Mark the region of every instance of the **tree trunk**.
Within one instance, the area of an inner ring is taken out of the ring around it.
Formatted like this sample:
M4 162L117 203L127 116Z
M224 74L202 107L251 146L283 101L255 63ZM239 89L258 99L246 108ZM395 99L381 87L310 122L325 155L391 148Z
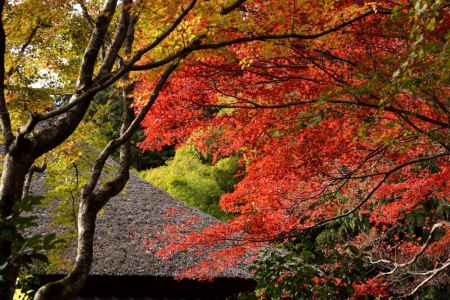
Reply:
M80 203L80 210L78 216L78 229L77 254L74 268L65 278L48 284L39 289L34 298L36 300L60 300L69 299L77 295L84 285L86 281L93 259L93 245L95 230L95 222L98 209L94 207L92 199L87 199L83 198Z
M15 232L14 224L8 225L8 219L14 211L14 204L21 199L25 178L33 160L26 152L18 153L16 150L14 154L7 153L4 160L2 174L0 184L0 228L0 262L0 299L5 300L12 299L15 287L19 266L17 266L12 255L13 240Z

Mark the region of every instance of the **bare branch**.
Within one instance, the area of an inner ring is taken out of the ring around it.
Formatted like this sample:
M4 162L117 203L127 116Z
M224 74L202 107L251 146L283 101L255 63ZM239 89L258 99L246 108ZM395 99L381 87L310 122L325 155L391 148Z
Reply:
M421 282L421 283L416 286L411 292L407 294L402 296L402 298L408 298L412 296L417 293L420 289L421 288L436 276L445 270L450 267L450 258L448 258L441 266L431 271L429 276L422 281Z
M404 263L398 263L385 259L380 259L376 261L369 261L373 264L378 264L382 263L391 265L392 269L390 271L381 273L376 276L378 277L391 275L400 269L405 268L414 264L425 252L432 243L434 234L437 230L449 225L449 223L444 221L433 225L431 230L426 241L421 247L420 251L415 254L410 260Z

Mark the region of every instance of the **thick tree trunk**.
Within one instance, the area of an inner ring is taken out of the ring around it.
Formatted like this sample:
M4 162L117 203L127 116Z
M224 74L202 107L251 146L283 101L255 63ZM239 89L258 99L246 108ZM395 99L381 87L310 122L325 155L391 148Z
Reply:
M0 299L4 300L8 300L12 299L18 272L18 267L14 261L12 254L13 238L12 234L15 234L15 228L9 226L8 219L13 213L14 204L21 199L25 178L33 160L26 154L16 152L14 155L8 153L4 160L2 174L0 184L0 276Z

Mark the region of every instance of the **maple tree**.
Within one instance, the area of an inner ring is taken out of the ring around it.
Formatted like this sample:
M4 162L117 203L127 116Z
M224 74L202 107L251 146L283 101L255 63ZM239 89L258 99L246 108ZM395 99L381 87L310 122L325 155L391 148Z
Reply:
M172 227L168 232L171 241L159 255L166 257L177 251L200 244L213 244L233 240L239 242L225 251L221 251L181 276L203 276L213 268L220 270L242 258L249 249L260 247L264 242L285 247L289 254L273 255L290 267L269 259L257 272L265 290L272 290L271 296L301 298L340 296L412 296L428 287L448 285L450 235L449 226L449 56L449 9L446 1L276 1L245 1L237 17L246 21L232 29L210 26L222 34L214 39L215 46L227 46L219 51L206 50L202 53L188 57L175 73L160 98L143 121L146 137L140 146L143 150L158 149L165 145L189 142L215 161L233 155L239 155L246 174L233 191L221 197L222 210L238 215L231 222L210 227L187 237L175 234ZM145 95L154 80L144 76L136 90L137 97ZM220 260L226 252L229 260ZM305 251L315 258L305 257ZM324 286L333 287L323 291Z

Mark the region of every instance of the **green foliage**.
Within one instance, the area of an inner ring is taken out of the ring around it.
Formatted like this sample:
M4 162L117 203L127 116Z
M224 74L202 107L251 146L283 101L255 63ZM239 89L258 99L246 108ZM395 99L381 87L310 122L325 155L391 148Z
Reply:
M371 227L367 216L351 215L332 224L307 231L298 236L294 239L266 250L262 253L253 266L258 285L255 295L258 299L329 299L333 298L342 299L351 298L354 292L353 283L364 282L382 270L381 266L368 263L366 256L373 249L371 244L356 245L351 241L360 234L371 235ZM393 243L400 238L414 242L418 238L424 241L430 233L423 230L424 221L431 211L435 220L449 220L450 210L446 202L436 198L432 198L421 207L418 207L390 230L384 238L387 243ZM444 295L448 295L448 286L437 285L427 287L418 293L419 299L447 299ZM433 269L433 262L428 256L423 256L416 262L416 268ZM438 241L441 237L442 232L437 232L433 238ZM369 299L375 299L371 296L365 296ZM407 281L399 283L400 287Z
M0 235L1 239L11 242L13 250L12 254L4 264L0 265L0 271L4 270L11 263L21 265L22 269L29 268L38 263L48 264L47 252L55 248L62 242L53 234L27 234L27 229L31 228L37 225L34 221L38 218L30 215L36 205L40 205L42 197L33 197L29 196L20 201L16 202L13 213L4 220L0 220ZM0 275L0 281L3 279Z
M277 248L271 248L264 251L253 266L258 284L256 295L259 299L329 299L333 298L346 299L352 296L353 290L351 283L355 281L363 280L372 272L364 261L361 250L349 244L343 244L339 247L335 247L341 242L355 235L361 229L368 227L368 219L357 216L353 216L348 219L344 219L332 225L312 230Z
M109 89L96 94L96 100L89 112L88 117L95 124L102 138L107 139L115 138L117 134L120 130L122 113L122 105L120 91L119 89ZM139 171L151 168L155 168L164 165L166 161L175 155L175 150L174 146L167 146L163 148L163 150L157 152L155 151L142 152L137 146L144 136L144 131L141 129L135 133L131 139L131 166ZM112 157L118 158L117 153Z
M227 192L231 192L238 180L235 175L238 170L238 157L231 157L220 160L213 166L203 163L197 151L191 146L184 146L176 151L175 157L164 166L154 169L141 172L142 176L151 183L172 195L173 197L214 216L221 219L225 219L229 216L220 209L218 202L221 195Z

